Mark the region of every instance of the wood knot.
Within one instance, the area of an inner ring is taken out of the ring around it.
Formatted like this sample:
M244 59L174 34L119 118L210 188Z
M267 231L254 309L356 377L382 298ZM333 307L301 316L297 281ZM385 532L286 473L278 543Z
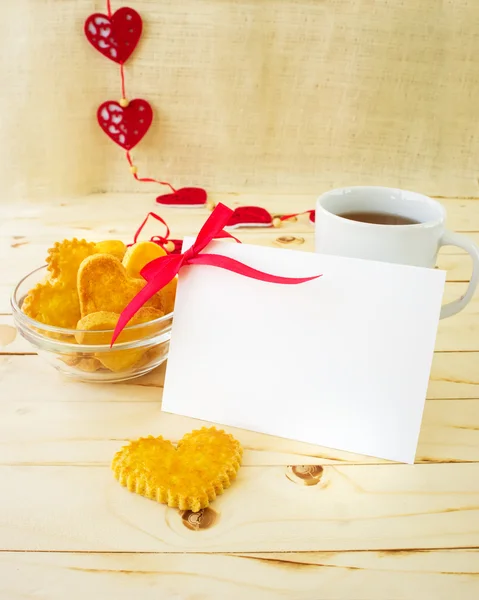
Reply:
M0 325L0 347L4 347L12 343L16 338L17 333L16 328L10 325Z
M286 477L293 482L302 485L310 486L317 485L321 480L324 470L322 466L314 465L302 465L298 466L288 466L286 473Z
M207 529L213 526L217 520L218 514L211 508L207 507L195 513L190 510L186 510L181 512L182 521L184 526L191 530L196 531Z
M281 236L277 238L275 240L277 244L282 245L288 245L292 244L299 245L303 244L305 241L303 237L300 237L288 235L289 236Z

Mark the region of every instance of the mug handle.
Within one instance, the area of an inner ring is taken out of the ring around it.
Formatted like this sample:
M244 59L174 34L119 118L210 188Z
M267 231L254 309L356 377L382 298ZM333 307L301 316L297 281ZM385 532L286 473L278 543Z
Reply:
M458 299L442 306L440 317L441 319L449 317L463 310L472 298L479 282L479 249L474 242L465 236L448 231L445 231L440 241L440 247L450 245L456 246L468 252L471 257L473 264L472 276L465 294Z

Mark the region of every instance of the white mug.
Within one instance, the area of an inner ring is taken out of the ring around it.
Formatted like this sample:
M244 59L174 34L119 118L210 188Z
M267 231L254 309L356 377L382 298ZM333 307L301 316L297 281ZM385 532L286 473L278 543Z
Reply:
M453 245L465 250L470 254L473 262L473 272L466 293L460 298L443 306L441 312L441 318L452 316L463 309L473 296L479 280L479 248L468 238L445 229L446 214L444 207L437 201L418 193L392 188L358 186L331 190L318 198L316 203L315 224L315 251L321 253L432 268L436 265L437 255L441 246ZM354 211L361 212L385 213L402 216L414 220L415 224L387 225L356 221L340 216Z

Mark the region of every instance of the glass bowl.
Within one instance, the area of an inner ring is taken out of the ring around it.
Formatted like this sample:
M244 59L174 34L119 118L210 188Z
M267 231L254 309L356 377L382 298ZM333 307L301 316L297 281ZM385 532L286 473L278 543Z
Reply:
M21 336L33 346L38 354L64 375L77 380L89 382L120 382L138 377L151 371L167 360L169 350L173 313L152 321L127 327L122 332L118 341L110 349L110 341L114 330L92 331L84 331L50 326L34 320L23 313L21 309L24 300L30 289L47 278L47 265L37 269L22 279L16 287L11 297L11 303L15 325Z

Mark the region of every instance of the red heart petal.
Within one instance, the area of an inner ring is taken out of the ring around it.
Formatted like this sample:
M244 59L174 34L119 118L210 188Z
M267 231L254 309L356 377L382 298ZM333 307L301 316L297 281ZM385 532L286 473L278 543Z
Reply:
M245 206L247 207L238 207L230 218L225 228L248 227L261 226L263 227L272 225L272 217L264 208L251 206L251 207Z
M100 126L103 130L113 141L126 150L130 150L139 143L147 132L151 124L153 117L153 112L151 107L147 101L140 99L135 99L130 101L128 106L123 109L117 101L107 101L100 105L97 112L97 118Z
M162 195L157 197L156 202L163 205L183 207L188 206L192 206L205 205L207 198L207 194L204 189L200 188L188 187L190 188L182 188L173 193Z
M116 11L111 18L106 15L99 13L92 14L86 20L84 26L84 31L87 38L94 48L106 57L118 64L124 64L133 52L139 42L142 32L142 20L139 14L134 10L128 7L123 7Z

